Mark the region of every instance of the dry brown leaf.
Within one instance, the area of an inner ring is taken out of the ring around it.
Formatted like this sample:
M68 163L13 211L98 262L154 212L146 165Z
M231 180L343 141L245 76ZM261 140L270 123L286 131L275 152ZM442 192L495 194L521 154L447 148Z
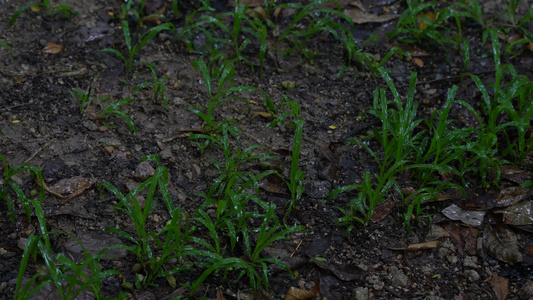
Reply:
M223 293L223 291L222 287L218 287L216 291L216 300L225 300Z
M254 18L260 19L263 20L268 20L270 19L265 9L261 6L258 6L254 8L249 8L246 10L246 14Z
M56 54L64 50L64 47L52 41L51 41L47 43L47 44L44 48L38 51L38 53L45 53L52 54Z
M524 298L525 299L531 299L532 296L533 298L533 282L532 280L528 280L522 287L520 291Z
M508 207L512 205L516 204L526 199L531 195L532 191L530 188L523 188L516 186L510 187L502 189L496 201L496 207Z
M286 294L284 299L287 300L303 300L312 299L320 295L320 282L318 279L312 290L308 290L292 287L290 288Z
M464 257L464 244L463 239L461 236L461 232L458 225L454 222L445 222L442 227L448 232L450 236L452 241L456 247L459 255L460 257Z
M411 252L423 250L435 249L439 243L439 241L428 241L430 242L426 242L414 244L409 245L405 250Z
M407 247L403 248L388 248L392 250L403 251L407 251L411 252L423 250L435 249L439 243L439 241L431 241L427 242L420 243L414 244L412 244Z
M370 220L374 222L377 222L383 220L390 212L393 207L394 209L395 203L392 201L387 201L379 204L378 205L374 210L373 214Z
M486 213L485 211L468 210L460 208L456 204L452 204L441 211L445 216L452 220L457 220L461 221L466 224L473 226L480 226Z
M255 112L251 118L249 119L251 120L257 117L258 116L260 116L266 118L275 118L278 116L267 112Z
M356 7L354 8L345 9L343 12L345 14L356 24L372 23L381 23L389 21L399 17L398 15L386 14L388 15L377 15L370 13L364 11Z
M491 226L487 226L484 230L483 239L483 245L486 250L495 258L505 262L512 263L522 262L522 255L519 251L518 246L518 241L516 236L514 232L503 226L495 227Z
M61 203L63 204L76 197L82 194L86 189L90 188L93 184L97 182L96 178L73 177L71 178L62 179L53 186L49 187L47 191L61 198L66 198L65 193L69 196Z
M515 183L519 185L521 185L528 180L529 180L533 179L533 175L532 173L511 165L502 165L501 168L500 166L501 170L502 177Z
M423 67L424 66L424 62L421 59L417 58L413 58L412 60L412 64L413 62L416 66L420 67Z
M366 11L363 4L360 0L355 0L357 1L353 1L348 4L355 7L356 7L363 11Z
M491 285L493 290L496 295L498 300L505 300L508 294L508 279L497 275L493 275L491 279Z
M477 242L479 235L479 229L474 227L461 227L460 231L462 239L464 242L465 247L467 252L471 255L476 255L477 253Z
M503 214L503 219L506 224L515 225L519 226L522 225L528 225L533 224L533 201L530 200L513 205L502 210L495 211L495 213L499 213Z
M529 256L533 256L533 244L530 244L526 246L525 249L525 250Z
M533 42L529 42L527 46L527 48L528 50L533 52Z
M270 174L265 178L258 183L259 188L272 193L286 195L290 194L288 190L287 186L283 180L277 175L273 174Z
M265 2L262 0L242 0L238 3L242 4L246 4L248 7L253 8L255 7L264 5ZM233 1L228 1L228 6L234 7L235 6L235 2Z

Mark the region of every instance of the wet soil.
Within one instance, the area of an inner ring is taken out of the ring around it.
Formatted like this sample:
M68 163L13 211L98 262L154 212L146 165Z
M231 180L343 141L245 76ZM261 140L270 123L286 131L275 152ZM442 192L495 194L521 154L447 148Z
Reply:
M62 19L43 12L25 11L11 28L6 23L21 3L3 0L0 15L0 38L13 48L13 59L5 49L0 49L0 153L11 166L24 163L41 168L46 185L52 187L63 179L83 177L87 179L85 188L67 201L47 192L43 205L49 230L65 232L92 244L117 242L102 233L107 226L133 231L131 222L122 211L113 210L118 200L107 192L99 193L98 184L107 180L124 193L139 183L139 160L148 155L158 155L170 174L169 189L175 204L191 215L201 202L199 195L217 175L211 159L223 159L221 152L207 148L203 153L186 135L187 130L203 128L202 122L190 109L207 102L207 94L201 78L193 67L193 61L202 58L201 54L188 52L182 40L174 40L171 32L162 32L143 48L136 59L153 64L159 75L167 75L166 92L169 98L168 109L155 101L150 88L133 91L134 86L152 78L148 68L136 67L134 76L125 73L122 61L118 57L98 51L106 47L124 48L120 22L111 15L120 11L121 1L65 1L81 15L70 19ZM252 86L264 91L276 104L283 95L298 103L305 120L300 165L305 172L304 195L287 218L287 224L305 225L305 232L291 235L288 240L276 243L266 251L289 262L296 273L293 278L284 272L270 274L268 292L253 295L247 280L217 275L209 277L201 287L198 296L233 299L271 297L278 300L293 287L309 290L319 283L321 298L334 299L500 299L500 290L507 287L510 299L533 297L530 259L516 264L509 264L490 256L481 244L485 224L473 227L447 218L440 212L456 200L434 202L424 205L424 214L411 222L412 234L403 227L405 207L394 193L388 194L384 214L366 226L356 223L350 233L334 221L342 215L337 207L347 208L351 193L326 202L329 192L338 187L361 182L363 172L376 170L377 164L362 147L346 143L346 137L364 136L379 123L365 115L372 106L374 88L387 86L382 80L353 65L346 68L345 53L333 36L323 34L311 38L308 47L320 53L312 61L297 55L284 56L270 49L265 62L263 76L258 72L257 45L251 45L247 54L255 65L255 73L246 63L237 63L234 85ZM416 45L428 54L419 58L424 66L395 56L385 64L401 95L406 95L411 72L418 72L416 101L420 104L420 117L427 117L444 103L447 90L454 84L460 87L457 98L479 107L474 83L460 76L465 71L477 74L486 83L494 79L494 65L489 46L481 46L481 27L471 24L464 33L474 54L466 71L460 53L429 44ZM243 132L239 147L256 145L280 156L285 173L290 169L287 154L292 149L293 131L285 123L269 129L270 119L252 115L266 110L262 93L246 92L241 95L247 102L227 102L215 113L218 121L234 119ZM0 299L12 298L25 240L32 233L38 233L37 220L28 221L18 203L16 222L10 222L5 203L0 203ZM125 121L115 116L103 120L96 117L103 105L98 101L81 114L79 104L68 92L74 89L91 87L92 96L119 100L130 96L135 102L125 105L123 111L133 119L138 132L132 135ZM115 297L123 291L122 282L133 282L132 266L137 262L133 255L119 251L102 262L102 269L118 269L123 275L104 279L103 296ZM187 290L179 285L193 283L202 271L194 270L176 275L177 287L173 288L163 279L157 279L158 286L128 291L134 299L167 299L187 294ZM372 33L382 37L381 41L368 44L364 51L383 57L394 42L382 36L396 24L392 21L356 25L354 35L361 45ZM533 55L525 50L518 55L503 57L505 63L513 64L518 73L532 78ZM260 199L277 204L280 220L290 196L262 190ZM162 228L169 217L161 203L149 218L150 228ZM51 246L56 253L73 251L68 236L54 234ZM27 194L38 188L31 174L20 174L15 179ZM194 3L186 3L178 16L167 10L168 21L183 27L186 12L193 10ZM517 230L519 249L529 249L531 241L530 232ZM437 240L439 244L429 249L413 251L397 250L411 245ZM464 126L476 126L473 118L457 107L452 113L453 118L463 117ZM501 5L486 2L486 16L497 15ZM65 48L52 54L42 50L51 41ZM37 299L54 299L57 295L50 289L38 295ZM403 4L394 2L379 6L402 12ZM281 84L286 81L294 82L294 89L288 90ZM509 280L507 285L495 283L498 278ZM278 26L286 26L287 20L276 20ZM67 187L61 195L68 195L73 191ZM311 260L317 257L324 258L327 263ZM223 2L216 9L228 9Z

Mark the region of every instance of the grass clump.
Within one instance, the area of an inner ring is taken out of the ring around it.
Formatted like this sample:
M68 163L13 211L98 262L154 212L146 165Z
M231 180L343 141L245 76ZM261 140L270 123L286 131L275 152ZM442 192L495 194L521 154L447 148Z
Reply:
M187 216L178 208L174 206L168 188L168 169L158 165L154 175L149 178L127 194L122 194L116 187L105 181L101 186L118 198L119 202L115 209L124 211L130 218L135 228L135 235L113 227L106 228L106 230L128 240L133 246L122 245L118 246L129 251L135 255L141 265L143 272L136 273L135 282L137 288L145 287L152 284L157 278L171 276L188 268L183 260L193 248L188 245L192 231ZM162 199L170 215L170 219L163 228L157 231L150 230L148 226L149 217L156 206L158 197ZM169 268L169 261L177 259L178 264ZM150 156L140 161L158 160L155 156ZM138 197L145 197L145 204L141 206ZM141 195L146 188L148 190L145 196Z
M220 122L216 120L216 109L228 101L236 99L241 100L243 99L237 93L248 91L255 91L258 89L247 86L234 86L233 81L235 66L231 63L224 63L219 66L213 66L210 70L203 60L197 60L193 62L197 72L201 74L207 93L207 104L205 106L198 104L196 108L190 109L206 123L204 128L206 132L215 132L219 130L220 125L229 121Z
M295 208L296 203L300 200L303 193L303 182L305 174L298 166L300 156L303 132L304 119L301 117L299 105L295 102L290 100L284 95L283 96L281 105L284 111L269 124L269 127L273 127L290 116L292 119L290 122L292 128L294 129L293 146L291 153L291 160L290 179L286 180L282 178L285 182L291 194L291 198L290 205L286 212L287 216L291 210Z
M408 170L420 185L418 191L404 200L408 205L405 215L406 226L408 226L413 210L418 215L422 212L420 205L425 200L436 197L437 193L446 188L461 188L457 185L442 179L439 174L461 174L450 162L460 158L466 148L459 146L461 141L471 133L467 130L457 130L452 127L448 115L454 100L457 87L450 89L444 109L433 115L430 121L418 118L418 106L414 101L414 94L416 87L416 73L412 73L409 83L409 90L404 104L392 80L384 69L380 67L379 72L391 91L393 99L388 102L385 89L377 88L374 92L374 102L373 109L368 112L381 121L381 129L374 128L370 139L376 139L384 154L379 155L365 143L352 138L348 140L365 148L378 164L378 172L374 174L367 172L363 173L362 183L349 185L336 189L330 194L329 199L348 191L358 190L358 196L350 200L349 209L339 208L344 215L336 221L340 224L348 226L348 231L354 228L353 221L367 225L377 205L386 200L386 195L394 188L403 197L402 191L395 176ZM420 126L423 122L426 126Z
M13 15L9 21L8 25L11 26L16 22L21 13L28 9L31 9L35 11L39 11L42 9L46 9L50 16L60 15L63 18L69 18L73 16L78 16L79 14L78 12L74 11L71 7L64 3L63 4L54 6L50 0L41 0L43 1L31 3L23 6L16 10L16 11Z
M97 101L105 101L109 99L109 97L101 97L91 98L90 95L91 91L91 87L89 87L84 91L78 88L74 88L71 92L70 90L69 93L78 103L80 108L80 113L83 114L86 108L94 102Z
M174 25L168 22L149 29L140 36L138 42L134 44L129 24L127 20L122 20L121 23L125 45L127 51L124 53L112 48L106 48L99 51L109 53L116 55L121 58L125 65L125 69L127 73L130 73L135 63L135 57L146 44L160 32L165 30L174 31Z
M289 42L289 49L283 51L283 55L288 55L296 51L302 56L313 62L318 53L308 48L307 43L311 37L320 32L327 32L333 35L337 40L341 41L348 53L348 57L352 57L356 50L355 48L356 44L350 29L354 26L352 20L347 16L341 12L339 4L335 1L332 1L337 5L337 9L324 8L319 6L329 1L320 0L316 0L306 5L296 3L289 3L280 5L276 8L291 8L296 10L292 19L288 26L282 31L278 38L278 42ZM333 16L339 17L349 25L346 26L333 20ZM304 30L299 30L298 27L305 19L310 22L305 25Z
M46 242L50 233L47 233L40 236L30 235L25 247L19 271L14 299L29 299L48 285L53 285L57 293L61 299L76 299L84 291L90 291L98 300L103 298L101 294L103 285L103 280L107 277L121 274L116 270L102 270L100 266L100 260L102 255L107 251L118 246L107 247L95 255L88 253L81 243L77 241L81 246L84 252L84 258L79 260L73 260L60 253L53 257L50 248L46 246ZM37 272L26 282L23 276L29 264L29 258L37 259L38 253L44 264L37 266ZM125 297L125 293L122 293L118 298Z
M269 265L274 264L289 271L283 262L277 259L260 256L261 251L274 242L285 238L291 233L303 230L302 226L292 226L286 227L280 224L275 212L276 205L265 202L258 197L259 191L258 181L277 172L272 170L265 171L258 174L243 169L247 164L274 158L268 155L252 153L260 146L252 146L245 149L232 149L230 140L231 133L238 130L230 129L230 125L223 124L220 136L202 135L203 138L211 140L213 145L217 145L224 152L224 161L221 163L213 160L212 163L220 174L209 188L207 193L200 193L205 199L204 203L197 211L195 221L208 231L209 240L194 240L202 250L197 253L205 255L207 261L203 265L207 268L194 284L190 285L191 293L195 292L201 283L211 274L215 272L221 273L224 277L228 276L230 270L237 271L237 278L247 277L252 288L256 290L262 287L268 291L268 279ZM216 215L210 216L205 212L206 207L216 205ZM247 259L236 257L239 248ZM223 245L223 240L229 240L229 244Z
M133 89L138 90L152 86L153 98L155 102L159 102L166 108L168 108L168 97L165 91L165 84L168 80L168 76L164 75L159 78L154 66L150 63L146 63L146 66L150 69L152 76L153 80L136 85Z
M28 219L31 220L31 204L36 201L27 197L15 178L20 174L28 172L34 177L36 182L41 185L39 196L41 203L44 198L44 192L42 188L43 184L43 179L41 171L39 168L25 164L21 164L11 167L0 153L0 159L3 163L4 175L0 190L0 200L5 201L11 221L15 222L15 200L18 199L22 205Z

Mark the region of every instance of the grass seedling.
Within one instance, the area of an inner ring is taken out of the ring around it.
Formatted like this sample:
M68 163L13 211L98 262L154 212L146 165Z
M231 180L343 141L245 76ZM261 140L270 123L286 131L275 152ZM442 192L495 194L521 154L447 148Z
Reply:
M374 129L371 137L377 140L383 150L383 155L379 156L366 144L350 137L349 141L363 146L377 162L379 169L378 173L373 175L368 172L363 173L362 184L353 184L336 189L330 194L329 199L347 191L358 190L358 196L350 201L350 209L339 208L344 215L336 221L343 225L348 225L348 231L354 228L353 221L367 225L377 205L382 202L389 191L393 186L401 195L401 190L393 176L411 168L421 183L420 190L408 199L410 203L406 215L406 225L409 226L409 218L416 207L417 216L420 212L420 203L433 196L439 191L445 188L458 186L431 177L435 172L459 174L459 172L450 166L450 162L461 157L466 147L455 146L471 133L467 131L456 131L450 128L451 122L447 119L458 87L453 88L449 91L447 100L443 110L433 116L432 121L417 119L417 105L414 101L414 93L416 89L416 73L412 73L409 83L409 91L404 105L389 75L383 68L378 68L379 72L391 91L393 97L393 101L387 101L385 90L378 87L374 92L374 106L369 112L382 122L381 130ZM431 131L417 129L423 121L424 121ZM425 187L430 184L437 187ZM436 121L437 126L431 125Z
M505 0L503 1L505 5L507 10L507 14L509 18L509 20L512 25L516 25L516 14L520 1L521 0Z
M86 108L91 104L96 101L105 101L109 99L110 98L106 96L102 97L90 98L91 87L89 87L84 91L78 88L74 88L71 92L70 90L69 93L79 104L80 108L80 113L83 114Z
M279 240L286 239L288 235L295 232L304 230L304 226L293 226L285 228L285 226L281 225L274 212L276 208L274 204L266 205L266 213L264 214L253 212L242 213L244 218L261 220L260 227L256 228L238 228L243 235L243 239L246 255L246 259L235 257L227 257L217 254L215 249L210 245L201 244L212 251L203 253L208 259L207 265L208 267L194 283L189 286L192 297L200 285L210 275L216 272L222 273L226 279L229 271L238 271L237 278L248 277L250 285L254 291L263 288L268 291L268 273L272 264L276 265L290 273L290 270L281 260L270 257L261 257L260 253L273 243ZM211 221L209 216L204 211L199 211L201 217L196 220L207 228L211 234L213 242L219 246L220 237L214 223ZM251 234L256 232L257 237L252 244ZM227 235L237 235L237 232L230 232Z
M203 60L194 60L194 66L201 75L203 79L207 92L207 106L197 105L198 108L190 109L205 122L205 129L207 132L214 131L218 128L220 123L216 121L215 114L217 108L229 100L237 99L242 100L237 94L238 93L246 91L254 91L258 89L246 86L233 86L233 80L235 68L233 64L224 64L219 67L213 67L210 71ZM214 80L218 80L218 84L215 86Z
M485 28L486 26L483 19L483 12L478 0L462 0L455 4L455 5L451 7L454 11L462 16L470 18L474 20L483 27ZM460 8L460 10L456 9L454 6L456 6Z
M435 11L437 7L432 3L424 3L424 1L412 0L407 0L408 7L399 18L395 29L386 34L388 38L396 38L402 42L407 43L421 43L424 39L444 47L447 44L457 44L459 40L462 40L459 34L459 39L455 41L447 37L445 33L449 32L447 21L448 17L452 17L455 12L451 9L447 8L441 11ZM427 9L431 12L424 13Z
M238 278L245 276L249 278L252 288L257 289L261 287L261 282L268 289L267 273L269 264L275 264L285 269L285 264L276 259L259 257L259 253L275 241L285 238L290 233L301 230L301 227L290 227L286 228L280 224L275 213L275 205L266 203L258 197L259 189L258 181L277 172L272 170L266 171L256 174L243 168L247 165L274 158L268 155L252 153L260 147L256 145L242 150L240 148L234 149L231 145L230 139L235 129L231 129L229 124L222 124L220 136L203 134L196 137L210 140L212 145L217 145L224 153L224 162L211 161L213 165L220 174L209 188L207 193L200 193L205 199L204 203L197 211L196 222L206 228L210 238L210 242L194 239L197 244L204 249L196 253L207 258L206 269L195 283L190 286L192 295L206 278L215 271L226 275L231 269L239 271ZM243 249L247 259L226 257L238 249ZM216 205L216 216L214 221L205 211L205 206ZM224 247L220 243L225 240L229 240L229 247ZM259 227L253 226L259 222Z
M15 182L14 177L18 174L28 172L32 174L40 185L41 186L39 195L41 202L44 198L44 192L42 188L43 177L39 168L30 166L26 164L22 164L11 167L0 153L0 159L3 163L4 173L2 185L0 191L0 200L4 200L6 204L11 221L15 222L15 198L20 201L28 219L31 220L31 209L30 205L34 200L27 197L21 187Z
M340 9L315 8L327 1L321 0L316 0L304 6L304 5L297 3L280 4L279 8L291 8L296 10L292 20L286 29L282 32L278 38L279 43L286 40L291 43L290 48L283 55L289 55L297 49L302 55L307 47L307 41L316 33L325 31L330 33L336 38L343 42L349 54L355 53L355 42L353 39L352 34L349 28L353 28L353 23L350 18L341 12ZM302 21L310 18L310 22L306 27L305 31L298 30L297 27ZM350 26L345 26L332 20L333 15L339 17L347 22ZM335 1L338 7L340 6ZM308 51L307 54L312 53Z
M73 16L78 16L79 14L78 12L74 11L71 7L64 3L60 5L54 6L52 5L50 0L43 0L40 2L36 2L25 5L16 10L16 11L11 18L8 24L10 27L14 24L22 12L30 8L34 10L46 9L50 15L59 15L63 18L69 18Z
M261 19L247 16L248 6L235 1L235 7L234 11L221 14L214 16L207 14L202 15L197 21L188 26L182 31L184 36L186 33L189 38L187 42L190 48L192 44L192 40L191 32L195 31L199 31L206 35L209 45L219 44L229 46L233 51L231 62L240 61L245 61L253 67L250 61L241 54L253 41L245 37L243 33L248 33L257 39L260 43L259 52L259 56L261 72L263 71L263 64L267 49L267 28ZM212 27L215 26L230 38L215 38L212 33L216 29ZM232 26L227 26L223 20L230 17L232 21ZM266 19L265 21L269 27L274 27L273 23ZM187 23L191 22L188 18ZM206 10L205 8L200 10Z
M13 54L12 49L6 42L2 41L0 41L0 47L2 47L8 50L10 54L11 58L12 60L13 58Z
M107 182L102 183L102 187L106 189L119 199L119 203L115 209L121 209L129 216L135 227L136 235L130 234L122 230L112 227L106 228L106 230L124 238L131 242L133 246L120 246L136 255L144 270L145 276L136 276L136 286L140 288L152 284L156 278L170 276L186 269L182 259L193 249L186 245L190 239L191 229L186 215L182 213L180 209L174 207L168 187L168 170L160 166L156 169L156 173L124 196L117 188ZM169 213L171 218L159 232L150 231L147 227L148 218L157 204L157 193L161 197ZM137 198L144 189L148 189L145 199L144 207L141 206ZM179 262L180 266L168 268L168 262L175 259ZM152 159L150 156L145 159Z
M130 73L134 65L134 61L135 57L146 44L157 34L162 31L166 30L173 31L175 26L171 23L165 23L149 29L139 37L138 43L134 44L132 42L132 37L129 26L128 22L122 19L121 24L122 29L127 52L124 54L117 50L112 48L107 48L100 50L102 52L111 53L116 55L122 59L125 64L125 69L127 73Z
M289 208L286 213L287 216L302 196L303 190L303 180L306 174L298 168L303 132L304 119L301 117L299 105L295 102L290 100L284 94L282 105L284 112L274 119L269 126L270 127L276 126L280 122L288 117L292 116L291 126L295 131L293 141L293 145L291 162L290 179L289 181L285 181L291 193L291 200ZM287 111L286 108L290 108Z
M354 52L352 58L349 60L354 60L360 64L364 68L370 72L373 79L379 73L378 70L383 67L388 60L396 53L401 57L404 55L403 51L398 46L393 46L381 60L377 61L374 55L370 53L363 52L360 50Z
M53 257L49 249L46 248L43 240L48 238L48 234L37 236L32 234L29 237L23 254L16 285L15 294L15 299L29 299L45 287L53 284L61 299L76 299L79 294L84 291L91 291L97 299L101 299L101 292L103 284L102 280L107 277L121 274L116 270L102 270L99 262L102 255L111 248L116 248L117 246L108 247L101 251L96 255L92 255L86 251L83 245L79 242L84 252L85 259L78 261L71 260L61 253ZM44 262L44 265L38 266L38 271L23 285L23 276L28 266L29 258L32 257L36 260L37 251ZM121 296L125 296L125 292Z
M154 98L154 102L159 102L166 108L168 108L168 97L165 92L165 82L168 81L168 76L164 75L159 78L154 66L150 63L146 63L146 65L150 70L152 74L153 81L149 82L144 82L138 85L137 85L132 89L139 90L147 87L152 86Z
M110 115L115 115L119 116L124 119L127 123L130 131L132 134L136 134L137 130L135 124L131 118L126 114L122 111L122 106L127 103L135 102L135 100L130 98L126 98L119 101L112 102L105 106L103 110L98 116L98 118L105 118L109 116Z

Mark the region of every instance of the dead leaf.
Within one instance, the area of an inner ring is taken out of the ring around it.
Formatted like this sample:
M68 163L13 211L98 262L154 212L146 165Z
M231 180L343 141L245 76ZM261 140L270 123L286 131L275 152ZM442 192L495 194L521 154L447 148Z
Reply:
M488 225L490 226L485 227L483 237L483 245L486 250L495 258L505 262L512 263L522 262L522 255L519 251L518 246L518 241L515 233L506 227L502 226L495 227Z
M218 287L216 291L216 300L225 300L222 287Z
M493 275L491 279L491 285L493 290L496 295L498 300L505 300L508 294L508 279L497 275Z
M436 20L437 16L435 12L430 12L432 11L428 12L424 15L426 19L432 22L433 22ZM426 24L425 20L421 19L420 21L419 19L419 29L421 29L422 30L427 28L427 24Z
M375 208L372 216L370 219L371 221L376 222L383 220L390 213L391 209L395 207L395 203L392 201L388 201L380 203L379 203L376 208Z
M270 119L275 118L278 116L267 112L255 112L251 118L249 119L251 120L257 117L257 116L261 116L261 117Z
M87 189L89 188L98 181L94 178L73 177L71 178L62 179L54 185L50 187L44 186L45 190L61 198L67 198L61 202L62 205L74 198L82 194ZM68 197L64 195L68 195Z
M529 180L533 179L533 175L532 173L511 165L501 165L500 168L502 177L515 183L519 185L521 185L528 180Z
M263 20L268 20L270 19L265 9L261 6L258 6L254 8L248 8L245 13L251 17Z
M466 224L473 226L479 226L482 224L484 216L486 212L484 211L468 210L460 208L456 204L452 204L441 211L445 216L452 220L461 221Z
M284 299L287 300L303 300L312 299L320 295L320 280L317 280L312 290L306 290L298 288L293 287L289 288L288 292L286 294Z
M464 242L465 248L467 252L471 255L476 255L477 253L477 242L479 235L479 229L474 227L472 227L462 226L460 230L461 236Z
M414 244L412 244L407 247L403 248L390 248L388 249L399 251L404 251L413 252L422 250L426 250L435 249L439 243L439 241L431 241L427 242L420 243Z
M64 50L65 48L62 46L52 41L51 41L47 43L47 44L44 48L38 51L38 53L45 53L52 54L56 54Z
M420 67L420 68L424 66L424 62L420 59L418 58L413 58L412 60L412 64L413 62L416 66Z
M346 9L342 12L345 14L356 24L373 23L381 23L389 21L395 19L399 17L398 15L389 14L385 15L377 15L370 13L364 11L357 7L353 8Z
M533 256L533 244L530 244L526 246L525 249L525 250L529 256Z
M242 0L238 3L243 4L245 4L249 7L253 8L255 7L264 5L266 3L262 0ZM228 6L234 7L235 2L233 1L228 1Z
M459 255L460 257L464 257L464 244L459 227L456 223L457 222L447 222L443 224L443 228L448 232L450 236L452 241L456 247Z
M512 225L528 225L533 224L533 200L530 200L513 205L502 210L494 211L495 213L499 213L503 214L504 223Z
M319 267L325 270L329 270L339 279L343 281L363 281L366 276L365 271L353 264L349 264L331 263L316 259L311 260Z
M414 244L409 245L405 250L411 252L423 250L426 250L435 249L439 243L439 241L431 241L427 242Z
M260 181L259 180L258 187L268 192L285 195L289 195L290 194L288 190L287 186L285 183L278 175L274 174L270 174L264 179Z
M532 189L528 188L523 188L515 186L514 187L510 187L502 189L497 199L495 207L507 207L513 205L522 201L528 198L532 193Z
M524 297L524 299L530 299L530 297L533 297L533 282L532 280L528 280L522 287L520 291L521 293Z

